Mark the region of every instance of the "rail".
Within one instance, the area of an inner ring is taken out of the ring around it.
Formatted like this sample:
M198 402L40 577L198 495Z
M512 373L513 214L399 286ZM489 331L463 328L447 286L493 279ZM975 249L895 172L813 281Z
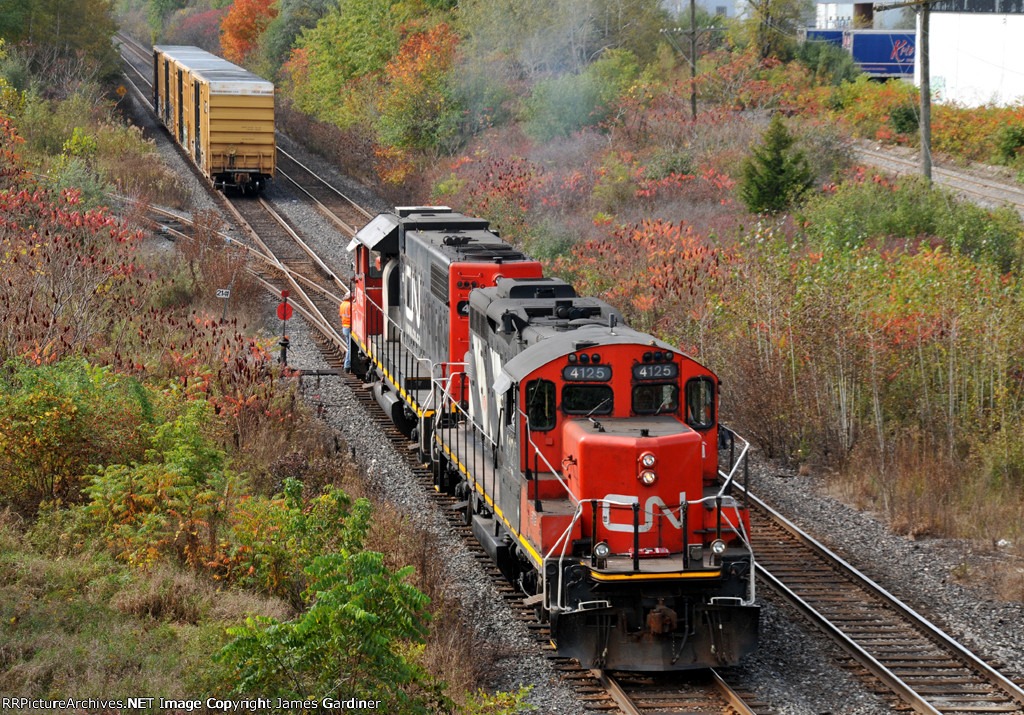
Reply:
M928 641L945 650L948 655L943 660L952 659L964 664L969 671L977 674L1003 691L1000 695L1024 707L1024 689L998 671L884 588L752 494L748 494L751 505L764 513L768 518L767 526L777 526L807 554L801 556L801 566L806 570L813 559L821 559L828 571L840 574L853 591L859 590L860 594L850 597L861 607L876 601L911 626ZM758 571L766 583L780 593L817 626L849 652L855 659L920 713L953 712L964 710L1003 712L1019 712L1020 708L1008 709L998 705L983 709L976 706L949 707L942 702L937 706L928 701L937 695L928 688L917 688L892 671L893 651L872 654L875 644L857 642L855 634L847 633L843 622L830 620L822 611L831 605L818 600L815 606L813 594L800 595L800 584L787 584L759 564ZM926 677L938 678L942 662L933 660L925 667L937 669L934 674ZM788 554L798 553L798 549L787 543ZM882 611L874 611L872 618L877 621ZM768 531L763 527L759 532L763 537ZM912 661L914 656L908 655L905 660Z

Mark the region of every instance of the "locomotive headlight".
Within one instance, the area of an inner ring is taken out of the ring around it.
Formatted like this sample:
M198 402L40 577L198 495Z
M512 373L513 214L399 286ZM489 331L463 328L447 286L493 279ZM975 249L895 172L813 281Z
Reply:
M712 553L717 556L721 556L725 552L726 548L726 543L720 539L716 539L711 543L711 547Z
M593 554L597 558L602 559L607 558L610 554L610 548L607 542L601 540L594 548Z
M657 478L657 476L655 472L649 469L648 469L641 472L639 476L640 480L644 485L649 486L653 485Z
M656 463L656 458L654 454L650 453L644 453L641 458L641 462L644 467L649 469L654 467Z

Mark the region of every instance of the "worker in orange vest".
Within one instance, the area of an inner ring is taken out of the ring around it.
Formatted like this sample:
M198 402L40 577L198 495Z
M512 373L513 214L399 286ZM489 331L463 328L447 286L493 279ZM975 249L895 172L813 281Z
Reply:
M349 371L351 367L351 302L350 298L345 298L341 303L339 309L339 315L341 323L342 333L346 346L346 351L344 363L344 370Z

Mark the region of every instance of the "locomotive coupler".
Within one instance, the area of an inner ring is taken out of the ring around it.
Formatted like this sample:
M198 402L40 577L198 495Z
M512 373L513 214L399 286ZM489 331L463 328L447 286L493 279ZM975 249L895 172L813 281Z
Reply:
M664 599L659 598L657 606L652 609L647 615L647 630L653 634L663 634L668 633L676 629L678 622L678 616L674 610L664 605Z

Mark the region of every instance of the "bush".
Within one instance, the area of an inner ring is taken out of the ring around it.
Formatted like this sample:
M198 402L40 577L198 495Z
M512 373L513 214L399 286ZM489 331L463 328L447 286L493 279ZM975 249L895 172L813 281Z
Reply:
M817 76L823 82L833 86L840 86L843 82L854 81L861 73L851 55L841 47L827 43L815 41L808 41L801 44L798 50L797 59Z
M690 175L695 173L695 159L691 150L685 149L674 150L670 149L663 149L656 152L646 163L645 177L652 180L662 180L673 174L678 175Z
M255 497L242 500L232 509L230 516L230 533L226 534L221 553L207 564L217 569L218 577L288 599L296 607L301 606L303 589L307 586L302 570L316 555L337 551L344 533L339 527L352 512L352 500L342 491L336 488L309 499L303 499L303 483L287 477L284 481L284 498L270 499Z
M867 76L862 74L855 81L842 84L833 95L833 103L836 109L835 120L856 135L872 139L888 140L893 138L890 119L894 113L918 105L917 90L913 85L897 80L882 82L871 81Z
M834 192L819 195L811 199L803 209L801 218L805 223L805 235L813 246L829 245L841 248L856 248L871 239L883 238L916 239L925 236L939 237L952 250L981 261L991 262L1002 272L1021 267L1023 226L1017 213L1008 208L988 210L967 202L960 202L949 192L935 188L929 189L919 177L909 177L897 185L878 175L868 182L861 172L857 177L840 185Z
M1020 155L1021 148L1024 147L1024 125L1018 124L1013 124L1002 127L998 132L997 137L997 156L1001 163L1008 165L1013 164Z
M147 444L154 417L155 395L133 378L120 376L107 369L93 367L83 359L70 359L51 365L10 364L12 375L0 381L0 501L32 510L42 500L77 500L89 465L121 462L140 457Z
M225 469L226 454L210 444L209 435L212 410L206 402L189 403L187 410L174 420L157 427L154 432L152 449L146 451L145 461L111 464L97 470L86 490L91 500L87 512L117 556L133 565L148 565L168 555L194 567L207 563L219 548L218 534L237 489L237 477Z
M912 134L917 132L919 127L919 112L916 106L906 104L902 104L894 107L890 115L890 121L895 132L899 134Z
M334 553L314 557L305 570L311 585L305 595L310 609L296 620L282 622L270 618L248 619L245 626L227 629L233 640L215 658L237 669L236 693L297 699L337 696L341 682L346 697L384 700L388 712L452 712L454 705L442 692L443 685L435 682L407 655L409 644L423 643L426 633L428 598L404 580L413 572L410 566L393 573L385 567L383 554L361 550L370 520L370 504L362 498L354 503L350 514L335 524L340 536Z

